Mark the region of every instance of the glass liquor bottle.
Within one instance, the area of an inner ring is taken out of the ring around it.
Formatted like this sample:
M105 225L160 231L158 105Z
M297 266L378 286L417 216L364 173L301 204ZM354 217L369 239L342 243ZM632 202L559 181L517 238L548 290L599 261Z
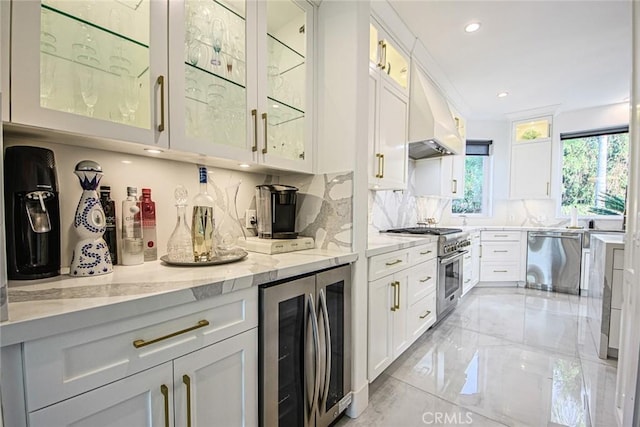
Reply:
M112 262L113 266L118 263L117 250L117 223L115 201L110 198L110 186L100 186L100 201L105 215L106 229L103 235L103 238L107 244Z
M174 195L176 200L177 216L176 225L169 239L167 246L167 256L170 262L187 263L194 262L194 256L191 232L187 223L186 214L186 210L188 194L186 188L180 184L175 190Z
M212 196L207 193L207 168L203 166L199 166L199 172L200 192L194 197L191 228L192 235L194 262L206 262L211 260L215 255L215 248L213 234L215 226L215 222L213 216L214 200Z
M127 187L127 191L128 197L123 201L122 208L122 240L121 261L122 265L133 265L142 264L144 260L140 202L137 199L137 187Z
M144 251L144 261L152 261L157 260L157 248L156 225L156 218L155 203L151 199L151 189L143 188L142 191L142 197L140 201L141 211L142 231Z

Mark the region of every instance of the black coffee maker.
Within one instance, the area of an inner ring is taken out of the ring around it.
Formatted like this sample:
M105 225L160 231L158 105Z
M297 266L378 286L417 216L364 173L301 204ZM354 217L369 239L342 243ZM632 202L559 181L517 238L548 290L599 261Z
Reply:
M297 232L295 232L297 189L296 187L285 185L274 184L272 185L256 185L257 226L259 238L276 239L293 239L297 238Z
M60 275L60 221L58 189L54 153L48 149L26 146L6 147L4 164L5 202L7 267L8 278L20 280L37 279Z

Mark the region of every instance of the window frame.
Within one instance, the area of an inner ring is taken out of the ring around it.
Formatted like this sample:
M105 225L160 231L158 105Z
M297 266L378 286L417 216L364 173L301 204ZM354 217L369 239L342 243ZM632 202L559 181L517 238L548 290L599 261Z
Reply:
M558 147L556 152L558 153L558 159L556 163L558 170L555 188L557 192L556 214L556 218L561 219L569 219L572 215L563 212L563 184L564 152L564 140L567 140L580 138L627 133L629 138L629 144L631 144L630 136L630 129L628 124L602 127L588 130L560 132L558 135ZM625 214L613 215L594 214L583 215L579 213L577 218L581 220L591 219L598 220L623 220ZM627 198L625 198L625 206L627 202Z
M483 157L483 189L482 212L478 213L453 213L453 199L450 204L450 216L458 218L464 217L469 218L488 218L493 216L493 171L494 163L493 154L487 155L465 155L465 174L466 172L466 157Z

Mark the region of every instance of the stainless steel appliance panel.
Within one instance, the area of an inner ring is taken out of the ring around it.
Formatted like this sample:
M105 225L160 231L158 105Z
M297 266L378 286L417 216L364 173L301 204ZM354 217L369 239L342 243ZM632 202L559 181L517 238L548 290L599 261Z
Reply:
M582 236L578 233L558 232L528 232L526 287L579 295L580 289L580 281Z
M461 295L462 291L463 257L469 251L458 251L451 255L439 258L438 273L436 306L437 316L439 320L456 306L458 300Z

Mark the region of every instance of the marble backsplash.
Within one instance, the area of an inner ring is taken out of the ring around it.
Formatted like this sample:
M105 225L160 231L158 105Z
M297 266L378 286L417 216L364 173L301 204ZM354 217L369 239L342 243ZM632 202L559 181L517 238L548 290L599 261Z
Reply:
M104 174L100 185L111 185L111 197L115 201L118 220L118 238L120 235L120 219L122 202L126 197L126 186L136 186L140 195L142 188L152 188L152 198L156 204L156 213L158 256L165 254L167 242L176 224L176 212L174 196L174 188L180 184L187 187L190 201L199 191L197 165L168 159L133 155L47 142L5 138L4 146L29 145L47 148L54 152L58 179L61 224L61 267L68 266L76 238L72 224L76 207L82 191L77 179L73 172L76 163L87 158L101 164ZM255 185L278 183L293 185L299 188L296 230L303 236L316 238L316 248L320 248L351 252L352 235L353 172L322 175L311 175L299 174L279 176L208 167L209 179L208 192L215 198L215 217L218 238L224 238L232 243L245 236L255 235L255 229L245 229L246 210L255 208ZM190 208L186 212L190 217Z

